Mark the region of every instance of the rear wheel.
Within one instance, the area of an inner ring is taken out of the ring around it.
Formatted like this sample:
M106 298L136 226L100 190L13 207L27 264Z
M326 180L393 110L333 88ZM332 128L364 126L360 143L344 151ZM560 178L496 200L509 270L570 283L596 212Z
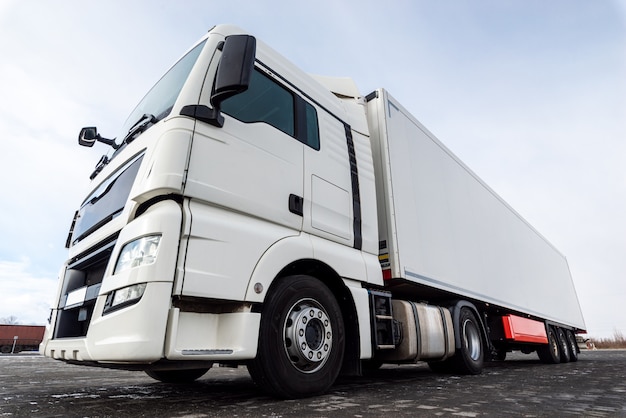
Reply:
M296 398L323 393L330 388L338 376L343 360L345 340L343 319L340 308L332 292L319 280L309 276L300 275L287 277L280 281L267 297L264 303L261 319L257 357L249 362L248 367L251 376L260 387L276 396L284 398Z
M207 368L200 369L194 369L172 370L149 370L145 371L146 374L156 380L166 383L188 383L192 382L196 380L205 374L209 369Z
M452 359L455 363L457 372L465 374L481 374L484 360L484 354L483 345L479 323L472 311L466 307L462 307L460 313L459 320L461 345L456 354Z
M560 359L561 363L565 363L570 361L570 356L569 345L564 330L561 328L557 328L557 338L559 343Z
M453 358L449 358L443 361L434 361L428 362L428 366L433 372L446 374L451 373L455 370L455 364L452 362Z
M537 353L541 361L548 364L555 364L560 362L560 354L559 345L556 332L552 326L548 326L547 331L548 345L543 345L537 349Z
M574 333L570 330L565 330L566 337L568 344L570 359L571 362L576 362L578 359L578 347Z

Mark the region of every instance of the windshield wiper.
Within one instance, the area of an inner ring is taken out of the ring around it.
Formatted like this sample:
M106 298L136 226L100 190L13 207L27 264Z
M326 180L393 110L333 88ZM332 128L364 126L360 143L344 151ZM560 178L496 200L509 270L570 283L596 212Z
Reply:
M158 121L158 120L154 115L150 114L144 114L129 130L122 143L130 143L138 135L144 131L150 126Z
M110 160L107 155L103 155L97 164L94 171L90 176L90 180L93 180L104 168L110 161Z

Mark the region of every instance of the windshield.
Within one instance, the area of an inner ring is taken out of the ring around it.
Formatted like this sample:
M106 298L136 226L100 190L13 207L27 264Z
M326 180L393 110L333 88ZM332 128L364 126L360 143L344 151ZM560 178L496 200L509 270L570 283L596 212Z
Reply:
M77 213L71 239L71 245L75 244L120 214L124 208L142 160L143 153L120 168L117 172L104 182L85 200Z
M173 66L152 88L140 102L129 116L124 124L120 134L118 137L120 141L124 139L133 126L137 124L146 115L154 115L155 122L161 120L169 114L206 41L203 41L190 51Z

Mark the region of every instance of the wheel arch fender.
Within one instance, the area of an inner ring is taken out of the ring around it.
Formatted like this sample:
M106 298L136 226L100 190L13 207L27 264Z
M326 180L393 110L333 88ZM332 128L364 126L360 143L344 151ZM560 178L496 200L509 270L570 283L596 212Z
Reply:
M460 313L462 308L468 308L474 315L478 322L481 335L484 345L486 354L491 351L492 345L488 335L487 329L481 316L478 310L474 304L466 300L459 300L454 302L453 302L449 308L452 315L454 331L455 347L458 351L462 346L461 335Z
M327 264L314 258L312 244L306 235L283 238L271 246L263 255L257 264L250 279L246 293L246 301L259 303L263 303L272 289L279 281L295 275L307 275L317 278L327 286L335 296L342 312L346 336L345 352L342 370L342 374L355 375L360 373L360 358L363 347L362 337L370 337L361 334L359 325L366 320L366 329L369 329L369 316L363 317L362 312L357 309L355 302L355 295L360 296L367 292L354 281L355 286L347 286L345 282L353 282L342 278L339 273ZM369 342L365 342L365 348L369 347ZM258 292L260 287L262 291Z
M266 299L269 289L276 278L294 273L288 272L289 268L300 261L313 258L313 247L308 235L289 236L274 243L266 250L258 261L250 277L246 291L245 300L251 302L262 303Z

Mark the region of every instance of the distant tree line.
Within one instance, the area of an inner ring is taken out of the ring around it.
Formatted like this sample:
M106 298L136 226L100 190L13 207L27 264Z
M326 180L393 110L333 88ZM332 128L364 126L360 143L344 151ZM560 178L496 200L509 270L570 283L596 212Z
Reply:
M626 338L622 332L615 329L613 338L608 338L596 339L592 338L591 340L596 348L601 349L615 349L622 348L620 349L626 348Z
M4 317L0 318L0 324L11 325L18 325L19 323L18 319L16 316L10 315L12 316Z

